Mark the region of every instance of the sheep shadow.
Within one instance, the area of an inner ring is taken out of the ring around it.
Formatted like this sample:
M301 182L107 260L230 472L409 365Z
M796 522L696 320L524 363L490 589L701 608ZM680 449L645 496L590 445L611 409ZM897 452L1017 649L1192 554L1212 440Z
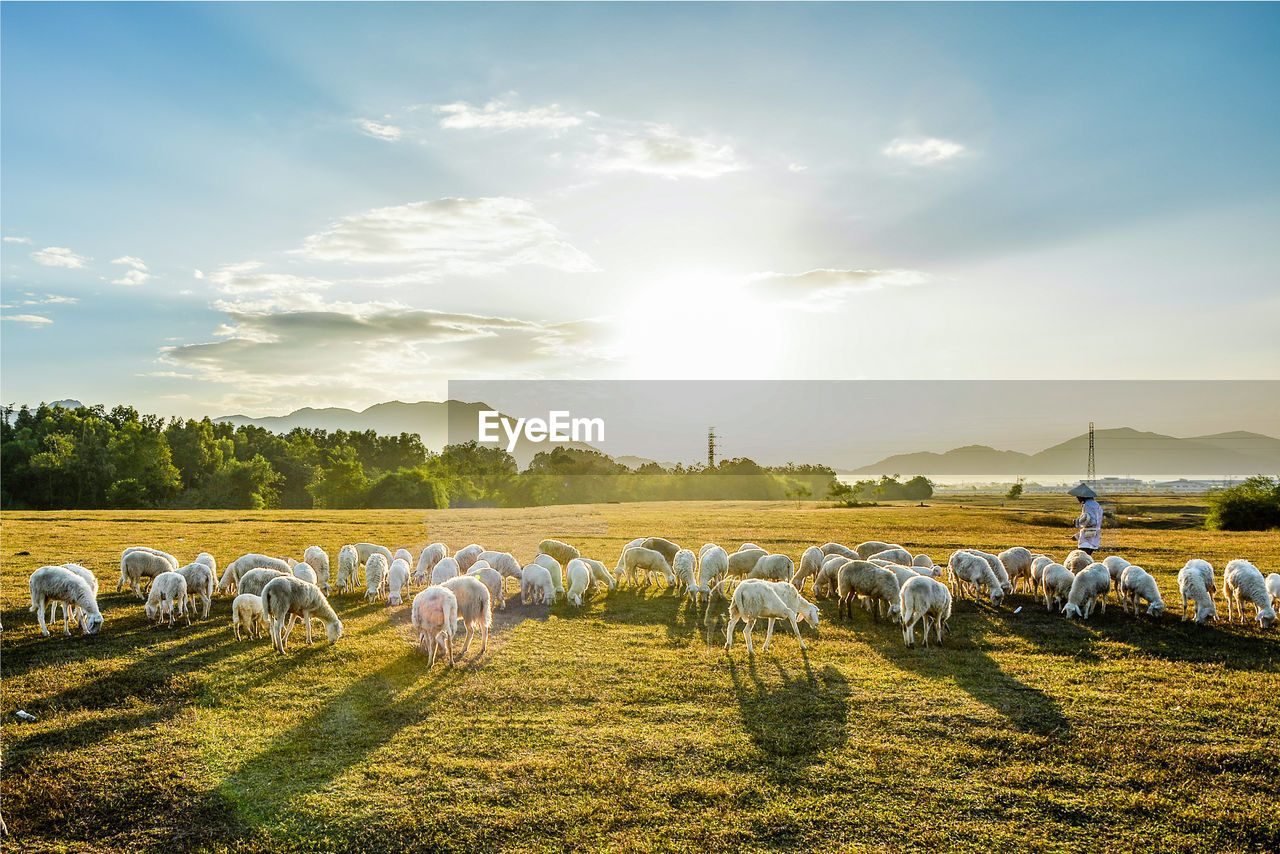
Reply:
M824 753L843 747L848 742L848 728L850 688L847 680L835 666L827 665L815 676L805 651L801 650L803 673L795 673L780 661L770 661L768 666L776 672L762 676L757 658L752 655L744 665L730 657L728 669L745 730L766 768L781 776L790 776L818 761Z

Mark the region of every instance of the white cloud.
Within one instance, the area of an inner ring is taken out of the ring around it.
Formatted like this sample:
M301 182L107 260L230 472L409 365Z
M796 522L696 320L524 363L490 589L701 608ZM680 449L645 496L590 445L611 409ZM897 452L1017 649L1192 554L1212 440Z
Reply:
M931 281L931 276L919 271L898 269L890 270L861 269L815 269L803 273L793 274L766 272L750 275L747 280L754 287L792 307L814 311L828 310L842 303L849 295L859 292L879 290L889 287L904 287L922 284Z
M266 295L280 295L303 292L308 293L329 288L331 283L322 279L285 274L261 272L262 264L256 261L221 266L218 270L207 274L199 270L195 270L195 278L211 282L221 293L234 296L247 294Z
M30 257L38 263L45 266L71 268L83 268L89 259L74 253L69 248L61 247L47 247L41 250L31 253Z
M8 321L24 323L37 327L52 323L53 321L49 318L37 315L25 314L17 315L6 315L1 319Z
M805 171L809 168L807 166L797 163L790 163L787 168L790 172L796 173Z
M716 143L706 138L682 135L667 125L653 125L642 131L596 136L598 149L589 160L589 165L596 170L608 172L630 171L670 178L692 177L697 178L713 178L744 169L745 165L729 145Z
M914 165L923 166L938 164L962 155L967 149L959 143L953 141L935 138L898 138L893 140L883 149L883 153L887 156L906 161Z
M27 244L31 244L31 239L26 237L11 236L3 237L3 242L10 243Z
M356 125L364 134L377 139L390 142L398 141L402 135L402 130L398 127L368 119L356 119Z
M112 284L131 286L141 285L152 277L146 264L139 258L132 256L123 256L108 262L117 265L124 265L132 268L123 274L120 278L112 280Z
M297 253L311 260L357 263L406 263L428 268L435 275L450 273L475 274L493 273L524 264L538 265L568 272L591 272L598 268L588 256L570 244L557 227L536 215L531 204L523 200L502 197L469 199L449 198L376 209L341 219L326 230L306 238Z
M48 294L43 297L36 297L34 294L26 293L27 299L20 300L9 304L0 305L0 308L10 308L18 306L46 305L59 304L74 304L79 302L79 298Z
M488 129L502 131L529 129L546 129L557 133L581 125L583 119L564 112L556 103L546 107L536 107L525 109L514 108L501 101L493 100L480 108L462 101L435 107L435 112L443 115L439 126L448 129Z

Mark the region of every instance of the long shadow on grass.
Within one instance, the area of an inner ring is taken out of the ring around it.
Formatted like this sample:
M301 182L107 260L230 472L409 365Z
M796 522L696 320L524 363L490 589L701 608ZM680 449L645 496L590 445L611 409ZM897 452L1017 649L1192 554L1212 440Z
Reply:
M301 718L295 726L275 736L264 750L241 765L208 794L215 801L230 800L249 818L259 821L271 817L297 795L321 790L342 772L354 766L386 742L388 735L426 716L437 696L462 678L465 670L439 665L424 681L425 656L412 648L377 671L367 675L332 696L321 698L318 708Z
M816 676L812 670L807 657L802 650L804 672L796 673L776 660L767 661L766 668L777 672L762 676L757 657L751 656L745 666L730 657L728 667L744 726L751 740L771 769L788 775L818 760L822 753L844 746L848 739L849 684L835 667L828 665Z

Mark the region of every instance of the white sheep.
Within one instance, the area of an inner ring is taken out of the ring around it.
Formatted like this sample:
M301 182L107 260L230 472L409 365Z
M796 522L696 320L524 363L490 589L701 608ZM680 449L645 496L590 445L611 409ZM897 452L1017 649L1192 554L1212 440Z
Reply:
M654 576L660 574L667 580L668 586L674 585L675 579L674 572L665 557L658 551L642 547L633 547L624 554L624 572L635 586L645 586L655 581Z
M728 562L725 572L726 576L732 576L744 578L753 570L757 562L769 554L763 549L756 547L747 549L742 549L728 556Z
M699 562L707 552L714 548L720 548L715 543L707 542L698 551Z
M1213 597L1217 590L1212 565L1207 561L1200 559L1190 559L1181 570L1177 577L1182 604L1182 621L1187 619L1187 601L1195 602L1196 607L1195 622L1202 624L1217 617L1216 608Z
M1043 566L1041 572L1041 585L1044 595L1046 611L1052 612L1055 608L1061 610L1067 603L1075 575L1063 565L1052 562Z
M292 565L282 559L256 553L249 553L241 556L228 564L218 584L218 591L239 591L239 582L243 575L255 568L272 568L288 575L292 570Z
M303 560L314 570L318 585L326 595L332 594L334 589L330 583L330 560L326 551L319 546L313 545L306 548L303 554Z
M1042 585L1043 573L1046 566L1057 563L1052 557L1044 554L1037 554L1033 556L1031 568L1031 579L1032 593L1039 595L1042 591Z
M340 593L348 593L353 592L360 587L359 573L360 567L360 561L358 551L354 545L348 544L341 547L338 554L338 565L337 588Z
M1280 573L1270 573L1265 580L1267 590L1271 598L1271 603L1273 610L1280 610Z
M624 546L619 556L614 572L620 583L625 579L625 554L630 548L639 547L648 538L643 537L632 540Z
M783 603L797 615L797 621L807 621L815 630L819 623L820 613L818 608L803 597L798 589L788 581L770 581L771 587ZM770 618L770 629L772 629L775 618Z
M1005 567L997 555L976 549L968 549L966 550L981 557L987 561L993 573L997 579L999 586L1005 596L1012 593L1013 587L1009 576Z
M45 617L46 606L51 602L63 602L65 634L70 635L70 616L73 611L81 615L79 623L85 634L96 634L102 626L103 618L89 583L77 573L62 566L43 566L34 571L29 578L29 588L31 600L29 611L36 612L42 635L46 637L50 636Z
M778 581L789 581L796 573L795 565L791 558L784 554L769 554L759 559L748 574L748 579L762 579Z
M1063 561L1063 565L1074 575L1087 568L1094 562L1092 557L1087 553L1079 549L1073 549Z
M241 593L236 596L232 603L232 627L237 640L241 640L241 627L244 626L246 634L249 639L260 638L265 627L265 620L261 596L249 593Z
M296 618L306 623L307 643L312 645L311 619L320 619L326 625L326 636L330 643L335 643L342 635L343 625L318 586L291 575L281 575L267 583L261 595L264 615L267 621L275 649L282 654L287 650L287 640Z
M967 591L976 598L985 589L993 605L999 605L1004 595L1003 589L989 562L979 555L967 550L962 549L953 552L948 561L949 575L953 581L955 598L962 599Z
M414 585L427 585L433 569L439 562L447 556L447 548L444 543L436 542L423 548L418 558L412 578Z
M1140 600L1150 603L1146 614L1154 616L1165 610L1165 604L1162 599L1155 579L1141 567L1130 564L1122 571L1117 592L1123 608L1127 611L1132 607L1133 613L1137 615Z
M98 582L94 573L84 566L73 563L63 563L62 567L75 573L85 580L88 585L95 600L98 593ZM67 618L66 610L71 609L69 618L72 624L79 626L82 613L78 607L72 606L65 602L54 600L49 602L49 619L51 623L54 619L57 607L60 603L64 611L64 619Z
M478 560L480 555L485 551L484 547L476 543L472 543L456 552L453 556L459 567L459 572L463 573L469 570L474 563Z
M1105 558L1102 562L1107 568L1111 579L1112 588L1116 593L1118 599L1122 598L1119 591L1120 580L1125 568L1133 564L1118 555L1112 555Z
M641 547L656 551L663 555L669 564L673 563L675 555L681 548L678 544L668 539L660 537L650 537L641 542Z
M829 542L820 547L821 552L828 556L838 555L850 559L858 558L857 553L846 546L839 543Z
M874 619L878 620L884 608L888 608L887 616L892 621L897 621L901 618L900 586L896 575L889 570L865 560L850 560L841 566L838 583L840 601L837 614L842 617L846 610L851 620L854 601L860 596L868 597L867 605Z
M143 551L160 557L166 560L175 571L180 566L180 561L172 554L165 551L145 546L133 546L125 549L124 552L135 551Z
M922 553L914 556L911 562L911 565L918 568L934 568L935 564L927 554ZM930 577L940 577L935 575Z
M1005 569L1012 584L1012 589L1016 592L1021 589L1024 593L1030 587L1034 593L1034 587L1031 572L1031 568L1034 558L1032 553L1024 547L1019 546L1009 548L996 556Z
M750 579L742 582L735 588L730 606L725 650L731 649L736 624L742 620L745 624L744 635L749 654L754 654L752 632L755 622L762 617L770 620L770 630L761 651L767 651L772 632L773 620L782 619L788 620L802 650L806 648L798 628L798 619L804 619L803 613L799 615L783 601L773 583L762 579Z
M566 564L570 561L581 557L581 553L577 548L558 540L552 539L544 539L538 544L538 553L549 555L557 560L561 565Z
M498 610L505 610L504 576L500 572L485 561L478 561L466 575L476 578L489 588L492 603L497 605Z
M606 587L610 590L616 590L617 586L617 580L609 571L604 563L598 560L592 559L584 559L591 571L594 583L597 590L602 586Z
M372 543L364 542L355 544L360 563L366 565L373 554L380 554L384 556L388 565L393 558L392 553L388 547Z
M172 570L154 576L145 607L147 618L158 623L167 618L169 627L173 628L177 615L185 616L189 626L190 618L187 606L187 587L185 577Z
M151 579L163 572L176 570L178 567L170 561L169 557L160 555L151 550L140 547L134 547L123 552L121 558L121 575L116 588L118 593L126 588L132 590L139 599L146 599L140 586L143 578Z
M430 580L430 585L438 585L449 579L457 576L461 574L460 568L456 559L452 557L446 557L437 562L431 571Z
M700 556L698 564L698 582L700 593L709 595L712 588L727 575L729 556L724 548L710 543L711 547L706 549Z
M205 563L201 562L196 562L176 570L185 578L188 596L191 601L191 609L195 609L194 601L198 598L201 604L201 619L207 619L210 613L215 584L215 570Z
M318 585L316 572L308 563L298 562L292 567L291 574L307 582Z
M555 591L552 583L550 570L536 562L523 567L521 581L521 592L522 604L527 605L535 602L548 605L552 604L555 598Z
M504 578L513 578L518 581L521 575L521 566L515 557L511 553L492 550L486 550L480 554L477 562L485 561Z
M243 575L237 584L238 593L248 593L254 595L260 595L266 584L275 578L289 574L272 568L260 567L251 570Z
M538 554L533 561L547 569L550 575L553 587L555 598L558 599L563 595L565 590L562 565L552 556L545 554Z
M469 576L460 576L448 580L441 585L454 593L458 604L457 618L463 622L467 633L462 655L466 655L475 631L480 630L482 641L481 656L487 651L487 638L492 619L492 610L491 595L487 586L477 578Z
M815 546L804 549L798 569L790 580L799 590L803 590L805 580L811 577L816 577L821 568L826 556L821 549Z
M878 553L890 549L898 549L902 547L898 544L888 543L881 541L865 541L855 546L854 549L857 559L866 560Z
M566 569L568 580L567 600L578 607L583 604L583 595L591 581L592 574L589 566L580 558L573 558L568 563ZM691 559L693 552L689 552Z
M767 551L755 543L745 542L736 550L739 552L744 552L754 550Z
M901 589L902 613L902 624L904 641L908 647L915 647L915 624L923 619L924 645L928 648L931 623L939 645L943 642L943 629L951 615L952 599L950 591L945 584L930 577L918 576L906 580Z
M454 665L452 641L458 617L458 602L453 592L445 587L432 585L419 592L412 602L411 621L418 635L419 646L425 648L429 656L429 668L434 665L438 649L443 649L447 654L450 666Z
M208 567L212 576L217 579L218 575L216 558L209 552L201 552L196 557L194 563L202 563Z
M408 583L411 570L409 561L401 557L397 557L391 564L388 570L386 584L388 595L388 605L394 606L403 604L403 592Z
M672 569L678 583L682 585L686 593L696 606L701 589L696 576L696 567L697 557L691 549L679 549L675 555L672 565Z
M1272 597L1268 591L1265 579L1255 565L1244 559L1234 559L1227 563L1224 572L1224 597L1227 603L1228 621L1232 621L1233 607L1238 614L1241 622L1245 621L1244 605L1246 601L1253 605L1256 619L1262 629L1269 628L1276 620L1276 613L1271 603Z
M853 559L845 557L840 554L832 554L826 558L813 583L813 593L816 598L830 598L838 595L839 572L843 565Z
M891 548L876 553L865 559L870 560L878 559L901 565L910 565L914 557L906 549L900 548Z
M365 565L366 583L365 599L369 601L376 601L383 596L386 584L386 577L389 567L388 556L378 552L373 552Z
M1066 618L1078 617L1088 619L1096 606L1100 605L1103 614L1106 609L1106 597L1111 588L1110 574L1104 564L1096 562L1075 575L1068 596L1068 601L1063 613Z
M401 547L397 549L393 555L392 562L397 559L402 559L408 564L413 565L414 559L412 552L406 548Z

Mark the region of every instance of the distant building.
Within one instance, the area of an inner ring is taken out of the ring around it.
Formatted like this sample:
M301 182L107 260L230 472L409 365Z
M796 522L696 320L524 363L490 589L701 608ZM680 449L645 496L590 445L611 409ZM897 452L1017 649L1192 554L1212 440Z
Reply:
M1193 480L1182 478L1173 481L1155 482L1150 485L1153 492L1184 494L1200 494L1205 493L1212 489L1218 489L1227 487L1233 484L1233 480Z

